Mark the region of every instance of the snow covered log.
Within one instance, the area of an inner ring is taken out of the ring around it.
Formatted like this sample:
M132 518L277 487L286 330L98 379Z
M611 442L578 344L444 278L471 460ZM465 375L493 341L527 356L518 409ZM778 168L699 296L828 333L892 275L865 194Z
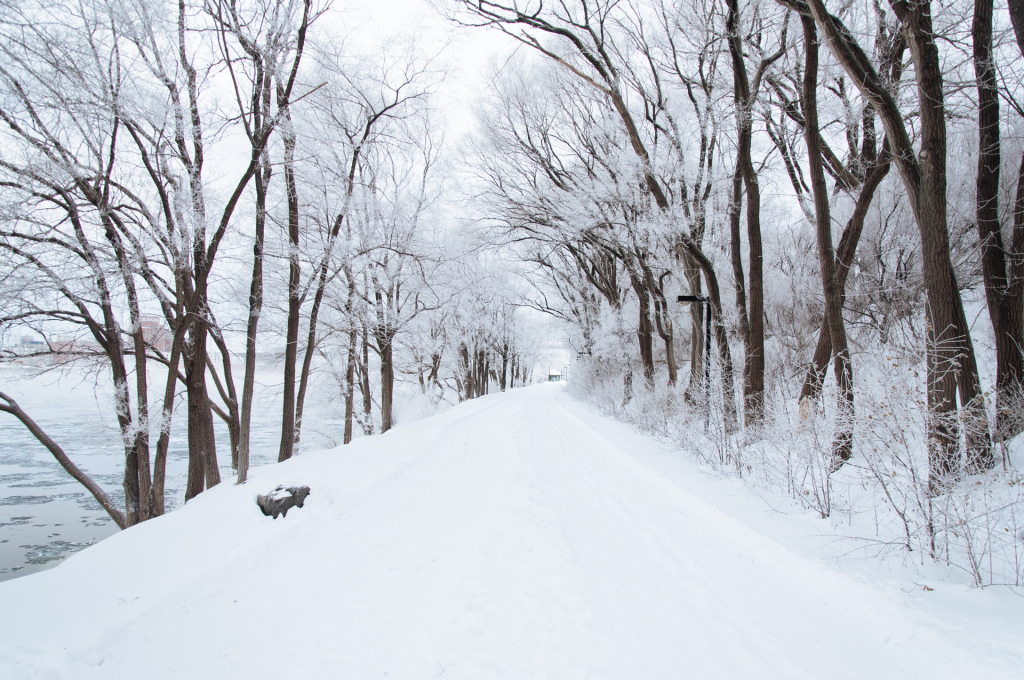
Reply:
M278 515L286 516L288 510L293 506L302 507L306 498L310 493L309 486L289 487L278 486L268 494L257 496L256 502L265 516L272 516L275 520Z

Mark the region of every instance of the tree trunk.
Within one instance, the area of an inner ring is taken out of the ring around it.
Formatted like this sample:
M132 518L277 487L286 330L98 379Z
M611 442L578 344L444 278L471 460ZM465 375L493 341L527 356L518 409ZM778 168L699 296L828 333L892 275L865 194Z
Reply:
M687 387L684 393L684 400L688 402L703 400L704 364L704 304L691 304L689 308L691 323L690 361L690 374ZM692 257L684 251L682 255L682 261L690 295L701 296L702 291L700 271Z
M263 262L266 215L266 204L267 190L272 172L272 166L269 162L268 154L264 151L260 170L255 174L256 207L255 234L253 248L254 259L249 298L249 311L246 335L246 352L241 405L237 473L237 484L246 483L250 460L251 421L256 361L256 341L263 300Z
M208 333L204 303L199 308L199 313L193 313L189 331L189 342L185 352L186 386L188 401L188 431L189 453L188 478L185 495L186 501L220 482L212 417L206 382L207 337ZM196 290L195 295L201 295L201 291Z
M836 381L838 386L836 424L832 452L831 470L835 471L852 456L854 400L852 366L842 311L843 302L841 288L838 283L832 241L829 199L823 166L817 108L818 68L818 42L813 17L801 16L805 47L805 67L802 96L805 135L815 209L816 232L825 303L825 314L831 340Z
M219 378L215 367L209 357L207 362L209 371L219 395L226 406L226 411L218 408L211 401L211 406L221 418L229 430L229 439L231 450L232 469L237 471L238 448L240 432L239 404L233 376L231 361L231 355L219 326L211 312L208 324L211 336L217 346L222 358L223 381Z
M959 477L955 421L957 388L967 415L968 458L978 465L989 468L993 463L987 428L979 428L978 416L985 419L973 349L957 283L950 259L946 198L946 134L942 76L937 46L935 42L929 2L918 2L901 17L914 61L919 93L921 150L918 155L920 163L919 225L923 227L922 242L924 273L932 324L929 334L933 371L929 380L929 407L933 414L933 471L939 475L932 487L937 490L945 485L945 479Z
M350 444L353 438L354 392L357 334L354 328L349 333L349 346L346 355L346 364L344 392L345 408L345 415L343 444Z
M165 513L165 495L166 463L174 405L182 345L185 341L185 318L179 314L179 321L172 340L171 352L168 362L160 425L160 433L157 444L157 449L154 459L150 506L152 516L159 516Z
M299 293L300 280L299 247L299 208L294 166L296 138L289 111L285 102L284 123L282 130L282 137L284 141L284 166L288 211L289 274L288 285L288 311L286 337L283 394L282 431L278 458L279 462L289 459L293 453L296 433L295 429L296 403L295 386L300 304Z
M998 212L998 197L1001 156L1000 139L999 103L992 42L993 0L975 0L972 31L974 65L977 81L979 108L978 113L979 139L976 190L977 225L981 246L984 281L989 314L994 331L997 369L997 412L996 431L1004 436L1009 433L1006 425L1014 419L1008 416L1011 407L1006 400L1013 399L1024 384L1024 329L1013 311L1017 303L1011 296L1011 288ZM968 470L977 473L995 460L968 460Z
M488 361L485 349L481 347L478 351L478 358L476 368L476 373L478 382L477 387L477 397L487 394L488 379L487 368Z
M764 420L764 373L765 369L764 338L763 263L760 223L760 196L757 175L751 159L753 95L751 91L742 52L742 39L739 32L739 17L738 0L728 0L727 28L734 75L734 100L736 109L738 142L737 161L747 195L747 221L749 284L747 293L749 297L748 338L744 359L744 421L747 426L756 425Z
M345 393L345 409L344 444L351 443L353 436L355 369L357 361L357 354L358 334L355 316L355 306L356 286L354 276L350 268L346 271L348 283L348 298L346 304L346 319L350 326L348 333L348 346L346 354Z
M148 416L148 396L146 386L146 362L145 345L132 264L129 260L113 217L108 207L106 196L86 185L83 192L100 211L104 234L114 252L125 288L130 317L136 362L137 384L141 389L137 396L140 420L133 424L131 409L131 397L128 387L128 372L124 361L125 351L121 334L122 330L116 320L107 283L101 276L97 277L106 334L105 342L101 342L110 362L115 390L115 409L125 451L125 468L123 482L126 506L125 519L129 527L147 518L142 502L149 500L141 495L140 471L144 468L148 471L148 420L141 420L144 413ZM118 119L115 119L114 138L116 137ZM140 464L140 457L145 457L145 464Z
M1022 56L1024 56L1024 0L1008 0L1008 8L1017 43Z
M473 358L473 397L476 398L481 396L484 394L482 381L482 363L483 363L481 350L475 346Z
M909 5L897 2L892 5L902 24L915 66L920 114L920 151L915 155L898 105L847 28L826 10L822 0L809 0L808 4L823 35L835 57L882 119L921 234L924 283L927 291L927 313L929 440L930 487L936 494L960 474L957 454L958 432L956 399L959 385L960 398L965 407L969 458L987 462L992 456L973 347L951 261L946 216L946 136L941 72L928 1Z
M138 413L140 426L133 426L130 413L130 397L127 381L128 377L122 354L118 359L114 368L116 404L125 450L125 467L122 485L125 493L127 526L132 526L147 518L143 505L140 458L145 455L148 468L148 431L140 425L148 421L141 420L142 412ZM138 383L144 388L146 384L145 375L145 348L141 336L140 320L136 308L133 320L136 358L138 361L139 345L142 350L142 375L136 375ZM146 404L146 394L138 394L139 406ZM118 351L123 351L119 341L116 345ZM143 449L143 433L147 445Z
M152 484L150 458L148 387L148 374L146 349L139 311L137 303L132 305L134 310L133 319L134 333L136 384L138 410L137 414L139 426L137 430L135 449L139 500L139 521L144 521L153 516L151 505L151 496Z
M656 330L663 341L665 346L666 360L668 371L668 382L670 386L675 386L678 379L677 369L674 352L674 337L672 324L667 307L666 302L663 297L659 300L655 299L655 310Z
M432 400L436 401L443 393L443 389L439 380L439 373L441 366L441 360L442 356L439 352L431 355L431 368L427 380L431 390Z
M630 276L632 287L638 298L638 306L639 314L637 332L638 344L645 383L648 387L653 386L654 372L653 349L653 329L650 317L650 298L647 290L642 281L631 272Z
M845 303L845 287L849 272L852 265L867 213L877 188L889 171L891 162L887 146L883 144L883 155L876 164L871 167L864 181L852 215L844 229L836 254L837 265L836 270L837 283ZM812 361L802 387L800 398L801 405L818 397L822 388L826 370L832 355L832 342L827 314L823 319Z
M502 350L502 364L499 382L500 392L506 392L507 378L508 364L509 348L507 343L503 343Z
M186 276L184 282L187 303L185 322L189 336L188 345L183 348L187 397L189 458L185 500L189 500L220 481L217 467L214 431L205 377L207 361L206 345L208 330L206 319L208 308L208 276L212 263L208 260L205 199L202 175L205 158L205 147L199 99L199 81L198 72L188 59L186 51L186 8L184 2L179 2L178 31L178 48L180 60L185 73L192 148L192 158L186 150L181 153L181 159L189 171L189 182L192 216L196 225L191 242L192 277ZM233 204L224 210L233 209ZM244 178L247 184L248 172Z
M294 441L297 446L300 441L305 396L309 381L312 359L317 343L317 333L318 317L327 284L327 270L328 264L326 257L321 267L319 279L308 322L308 331L306 349L304 355L302 367L299 376L299 386L296 401L295 432Z
M471 391L471 362L467 345L464 342L459 345L459 366L462 379L457 378L458 382L462 383L460 390L460 402L472 398Z
M723 321L721 301L716 279L709 279L709 297L711 302L712 316L712 324L719 355L721 376L723 407L723 420L726 434L731 434L738 429L738 422L733 385L735 384L734 369L728 342L728 334Z
M643 274L643 283L653 302L654 328L664 343L668 373L668 382L670 386L675 386L678 377L674 353L674 329L666 298L663 293L664 287L664 279L669 275L666 271L660 278L656 280L651 269L645 259L638 255L637 260Z
M362 343L362 352L360 370L361 384L361 392L363 404L364 421L363 422L363 433L368 436L374 434L374 429L372 419L372 396L370 391L369 374L369 354L368 331L365 324L363 324L361 341Z
M747 312L746 287L744 271L742 261L741 232L741 214L743 203L743 177L738 156L732 182L732 199L729 206L730 232L730 253L735 285L735 304L739 321L739 328L745 351L749 353L750 339L750 325ZM749 390L745 385L744 394Z
M217 343L222 354L225 375L223 380L219 380L214 364L208 359L208 369L220 396L224 402L227 410L217 407L215 402L211 400L211 408L221 419L229 430L229 443L232 455L232 469L237 471L237 450L240 432L239 410L230 363L230 354L222 339L214 335L215 342Z
M392 412L393 408L394 375L393 358L393 334L387 332L377 339L381 343L380 351L381 365L380 369L381 379L381 419L382 425L381 430L382 434L390 430L393 424Z
M1016 192L1012 220L1011 255L1008 267L1009 289L1007 296L1011 301L1009 326L1018 329L1024 328L1024 155L1022 155L1018 171ZM1009 0L1010 13L1021 57L1024 58L1024 0ZM1016 419L1017 427L1013 426L1012 421L1007 423L1005 427L998 430L1000 436L1004 441L1019 434L1020 428L1024 426L1020 419ZM1009 415L1012 411L1012 404L1007 406L1008 414L1001 410L999 415ZM1024 398L1024 386L1018 391L1018 398ZM1024 345L1018 345L1018 351L1024 352ZM1019 372L1018 380L1024 381Z

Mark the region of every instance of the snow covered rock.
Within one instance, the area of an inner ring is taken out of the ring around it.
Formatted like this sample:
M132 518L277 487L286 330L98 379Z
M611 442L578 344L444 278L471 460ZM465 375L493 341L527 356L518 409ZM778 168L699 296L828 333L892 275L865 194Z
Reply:
M286 517L287 511L293 506L302 508L306 498L310 493L309 486L289 487L278 486L268 494L257 496L256 502L265 516L272 516L275 520L279 514Z

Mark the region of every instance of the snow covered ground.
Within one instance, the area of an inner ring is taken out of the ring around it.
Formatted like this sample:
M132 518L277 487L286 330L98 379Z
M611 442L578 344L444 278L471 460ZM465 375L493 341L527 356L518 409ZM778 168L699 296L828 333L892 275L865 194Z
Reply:
M304 454L286 463L258 468L244 487L223 484L169 515L117 534L73 556L57 568L0 584L0 678L554 678L815 678L1021 678L1024 670L1024 600L1009 589L972 590L936 583L930 592L909 583L905 574L850 570L804 546L807 518L770 515L770 506L736 481L715 481L683 457L572 400L560 384L548 384L472 400L440 415L334 450ZM280 484L307 484L313 489L305 507L275 521L259 513L253 497Z
M0 414L0 581L51 568L69 554L116 533L117 527L90 494L63 470L50 453L12 415ZM0 365L0 383L60 446L123 508L123 450L113 408L113 390L108 378L78 367L37 375L33 370ZM276 461L280 429L280 399L271 381L278 376L265 372L257 383L251 454L253 466ZM182 504L187 471L187 422L183 408L179 408L173 419L168 457L166 503L170 510ZM231 478L228 430L218 419L215 424L222 477ZM163 377L157 369L150 380L152 405L162 399ZM315 427L325 421L314 405L312 422ZM324 441L314 431L309 439ZM154 430L151 441L155 444L158 433Z
M117 532L116 525L82 486L72 479L28 430L11 415L0 413L0 581L51 568L66 556ZM99 483L123 510L123 450L113 408L113 390L107 376L81 368L66 368L59 372L39 374L31 369L0 365L0 389L12 396L70 456L74 462ZM250 462L253 467L277 462L280 437L281 418L280 369L264 367L257 371L252 425ZM342 440L343 426L340 396L326 381L312 382L301 443L312 450L333 446ZM168 459L165 501L169 510L182 505L187 475L187 417L181 399L172 422ZM231 480L229 433L219 418L214 421L222 479ZM420 419L430 413L428 400L403 398L397 406L397 416L404 421ZM158 368L150 378L150 404L161 403L164 380ZM154 423L151 439L153 454L158 433ZM400 386L399 396L406 397Z

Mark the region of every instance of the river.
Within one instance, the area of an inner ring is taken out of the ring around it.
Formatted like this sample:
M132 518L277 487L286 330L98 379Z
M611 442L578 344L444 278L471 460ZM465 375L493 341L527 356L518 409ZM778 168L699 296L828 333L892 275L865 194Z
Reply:
M53 457L14 416L0 412L0 581L50 568L69 555L115 533L118 528L87 491L62 469ZM61 446L72 460L98 482L123 509L123 453L112 404L111 383L80 368L41 374L36 369L0 366L0 390L10 395ZM276 462L280 434L280 371L268 369L257 374L251 444L251 465L256 466ZM340 444L339 403L330 394L313 392L307 399L307 415L303 435L303 447L324 448ZM187 471L187 441L186 422L180 398L173 420L167 466L166 499L168 512L182 504ZM222 479L229 483L232 479L227 428L214 417ZM152 375L150 384L162 390L162 375ZM150 404L160 404L157 390L153 390Z

